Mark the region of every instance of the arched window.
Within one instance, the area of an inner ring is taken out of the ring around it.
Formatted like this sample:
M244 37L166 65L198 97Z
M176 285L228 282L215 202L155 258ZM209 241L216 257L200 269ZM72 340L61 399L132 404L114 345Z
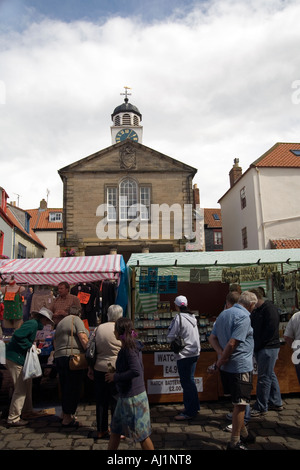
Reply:
M116 126L120 126L120 116L116 116L115 118L114 125Z
M118 187L116 186L108 186L106 190L106 201L108 205L108 211L107 216L108 220L130 221L135 219L139 216L142 221L150 220L151 198L151 189L150 185L139 185L134 179L126 178L121 181Z
M124 180L120 183L119 192L119 208L120 220L132 220L136 217L136 213L138 201L138 187L137 183L133 180L128 178Z

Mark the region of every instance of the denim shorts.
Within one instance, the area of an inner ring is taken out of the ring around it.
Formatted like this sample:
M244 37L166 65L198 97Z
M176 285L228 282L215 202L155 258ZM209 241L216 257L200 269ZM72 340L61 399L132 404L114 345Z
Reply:
M253 372L237 373L233 373L227 372L220 370L224 394L230 394L232 398L232 403L235 405L245 405L249 404L251 399L252 384Z

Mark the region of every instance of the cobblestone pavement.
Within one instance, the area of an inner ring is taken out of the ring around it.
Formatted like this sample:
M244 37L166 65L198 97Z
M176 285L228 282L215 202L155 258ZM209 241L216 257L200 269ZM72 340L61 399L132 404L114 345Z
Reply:
M201 450L225 450L231 434L223 430L227 426L226 414L232 410L231 402L224 400L216 402L207 402L201 403L201 409L197 417L191 421L185 422L177 422L173 418L183 406L179 404L159 404L150 406L153 432L151 436L156 450L186 451ZM66 429L61 427L59 416L61 411L59 404L57 403L35 404L35 409L55 407L55 415L39 418L31 421L26 427L14 428L8 428L3 414L0 423L0 450L106 450L108 441L93 439L93 433L95 429L95 404L81 403L78 408L77 417L81 426L77 429ZM250 430L256 437L256 443L247 446L249 450L300 450L300 396L283 396L284 409L280 412L270 411L263 417L252 419L249 425ZM139 450L140 446L131 442L128 438L120 443L119 450Z

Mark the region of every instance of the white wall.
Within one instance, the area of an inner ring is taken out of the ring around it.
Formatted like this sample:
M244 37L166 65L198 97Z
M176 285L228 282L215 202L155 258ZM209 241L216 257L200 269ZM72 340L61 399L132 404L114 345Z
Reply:
M248 249L270 249L270 239L289 238L300 238L300 168L250 168L220 200L221 208L223 229L223 246L226 251L243 249L242 242L242 228L247 227ZM241 210L240 191L245 186L247 204L245 208Z
M47 249L45 250L44 257L46 258L50 258L59 257L60 255L60 248L58 244L57 246L57 232L55 231L41 231L39 229L36 233L40 240Z
M258 249L258 237L256 213L255 194L255 188L252 174L253 170L250 170L244 174L221 200L222 225L223 239L223 249L227 251L238 250L243 250L242 239L242 229L247 226L248 249ZM243 210L241 207L240 190L245 187L247 205Z
M3 249L3 253L2 254L11 258L12 254L12 227L6 223L6 221L0 217L0 231L2 231L4 235Z
M265 244L264 248L270 248L269 239L292 238L300 238L300 169L294 168L261 168L257 176L260 184L262 199L262 228L264 235Z

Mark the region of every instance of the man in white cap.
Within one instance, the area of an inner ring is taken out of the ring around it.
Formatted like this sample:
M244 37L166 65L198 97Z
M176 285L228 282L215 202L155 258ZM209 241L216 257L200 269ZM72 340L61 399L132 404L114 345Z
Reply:
M196 318L187 308L188 302L186 296L180 295L174 300L175 307L179 314L173 320L170 325L167 340L171 343L176 337L181 336L184 342L184 346L182 350L175 354L180 381L183 391L183 395L184 411L175 417L176 420L189 420L196 416L200 408L198 393L195 382L194 377L196 366L200 353L200 343L199 332Z
M36 337L37 331L42 329L48 324L53 324L52 317L52 312L48 309L44 307L37 311L32 311L31 314L33 318L23 323L20 328L16 330L6 348L6 366L12 377L14 385L14 392L11 401L7 421L10 426L23 426L29 423L21 418L21 413L26 413L33 417L37 417L32 409L32 379L23 380L23 368L27 352L31 347Z

